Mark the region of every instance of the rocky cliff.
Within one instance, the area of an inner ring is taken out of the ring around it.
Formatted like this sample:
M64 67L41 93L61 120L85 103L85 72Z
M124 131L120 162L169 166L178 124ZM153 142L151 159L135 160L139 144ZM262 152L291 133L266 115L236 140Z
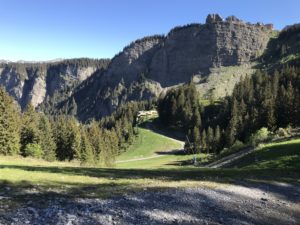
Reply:
M249 64L257 58L264 50L273 31L271 25L255 24L246 23L232 16L224 20L219 15L209 15L205 24L192 24L172 29L166 36L152 36L138 40L125 47L124 50L113 58L107 70L103 72L99 72L82 83L74 92L72 97L77 104L78 111L77 114L80 119L85 120L91 117L101 117L110 113L125 101L146 99L157 96L166 88L189 81L194 77L200 88L202 83L205 82L213 69L216 75L216 68L229 67ZM239 78L234 81L238 82Z
M59 62L47 63L30 63L18 62L20 63L2 62L0 65L0 85L4 86L9 94L12 95L21 106L23 109L30 101L36 108L39 104L43 103L46 97L51 97L56 92L72 87L81 82L93 74L97 70L101 68L106 68L110 60L75 59L72 60L64 60Z

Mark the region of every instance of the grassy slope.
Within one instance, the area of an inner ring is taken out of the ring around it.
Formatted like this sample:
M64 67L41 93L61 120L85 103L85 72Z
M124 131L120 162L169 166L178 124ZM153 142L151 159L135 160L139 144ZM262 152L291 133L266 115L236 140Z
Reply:
M177 167L184 161L193 159L191 155L184 155L172 153L168 154L161 154L164 152L168 152L174 150L181 150L183 146L180 142L175 141L162 135L146 129L138 128L140 133L138 138L132 146L125 152L119 156L117 158L116 168L153 168L168 168ZM117 161L131 160L135 160L137 161L123 162L119 162ZM142 160L137 159L147 158L150 157L156 157Z
M125 160L134 159L153 156L157 152L165 152L163 151L174 149L174 150L182 148L181 144L170 139L162 135L158 134L146 129L140 128L139 129L139 135L135 142L130 146L128 150L119 156L118 156L117 160Z
M296 169L300 170L300 139L295 139L297 140L293 140L276 143L272 143L264 145L259 148L254 152L244 157L240 160L234 165L240 168L251 169L266 169L270 168L279 169Z
M5 195L32 196L36 192L47 195L52 194L62 194L70 196L95 197L104 197L115 194L132 192L142 190L145 188L153 189L160 188L171 188L191 186L208 185L213 186L222 183L234 182L242 180L247 181L272 181L276 180L294 182L300 182L300 139L285 142L269 144L252 154L247 156L239 161L238 168L228 169L212 169L182 166L175 166L171 167L166 164L166 160L176 156L169 156L143 161L137 161L134 167L130 169L120 168L90 168L80 167L74 163L67 163L55 162L51 163L39 160L17 157L0 157L0 195Z

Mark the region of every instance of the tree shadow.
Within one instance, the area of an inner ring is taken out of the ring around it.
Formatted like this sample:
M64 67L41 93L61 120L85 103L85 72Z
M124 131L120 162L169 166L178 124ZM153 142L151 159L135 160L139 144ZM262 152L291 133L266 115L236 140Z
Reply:
M174 149L176 150L168 151L159 151L155 152L156 154L161 155L178 155L176 156L181 155L186 155L185 151L181 149Z
M76 224L111 224L113 219L116 224L271 224L296 224L299 219L299 210L294 212L291 208L287 213L285 206L279 206L271 204L267 205L264 201L256 200L252 196L240 195L244 192L235 193L226 189L219 189L199 188L193 189L161 188L158 190L154 188L149 188L145 191L142 187L135 186L131 195L116 195L106 200L69 198L63 195L58 194L54 195L44 194L37 195L25 193L21 197L12 199L18 203L23 205L0 215L0 223L9 224L13 222L12 218L22 214L22 220L26 215L31 224L44 224L46 220L48 224L58 224L62 223L62 218L67 218L71 215L76 215L77 219ZM242 184L248 189L255 187L264 191L268 188L268 184L248 186L248 184ZM33 208L38 216L32 216L27 207ZM283 187L278 187L281 193L290 190ZM90 188L99 188L98 185L91 185ZM267 191L273 193L273 187ZM68 183L61 182L62 185L68 185Z

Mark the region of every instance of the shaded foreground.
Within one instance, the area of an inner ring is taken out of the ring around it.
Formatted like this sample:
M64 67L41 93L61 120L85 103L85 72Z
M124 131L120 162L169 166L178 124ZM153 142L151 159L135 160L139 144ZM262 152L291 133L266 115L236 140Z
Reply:
M190 188L172 188L156 190L146 189L138 193L121 195L106 199L92 198L68 198L60 196L37 200L29 200L19 207L6 213L0 213L0 224L15 224L17 225L30 224L120 224L124 225L129 224L245 224L297 224L300 220L300 195L299 186L276 182L267 184L241 183L239 185L217 184L214 186L206 186ZM1 201L2 208L6 204Z
M233 166L239 168L200 168L188 166L179 166L170 168L168 165L162 164L166 168L144 169L142 163L140 168L132 169L95 168L79 167L77 163L48 162L27 158L0 157L0 224L91 224L297 224L300 220L300 182L299 153L300 139L292 141L268 144L239 160Z

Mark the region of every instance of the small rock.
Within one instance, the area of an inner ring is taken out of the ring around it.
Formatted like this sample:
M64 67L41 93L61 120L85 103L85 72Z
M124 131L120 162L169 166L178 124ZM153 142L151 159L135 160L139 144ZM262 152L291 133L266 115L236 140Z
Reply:
M261 201L267 201L269 200L265 198L261 198Z
M38 214L37 210L31 207L28 207L27 209L29 213L34 214L32 215L36 218L38 218L39 214Z

